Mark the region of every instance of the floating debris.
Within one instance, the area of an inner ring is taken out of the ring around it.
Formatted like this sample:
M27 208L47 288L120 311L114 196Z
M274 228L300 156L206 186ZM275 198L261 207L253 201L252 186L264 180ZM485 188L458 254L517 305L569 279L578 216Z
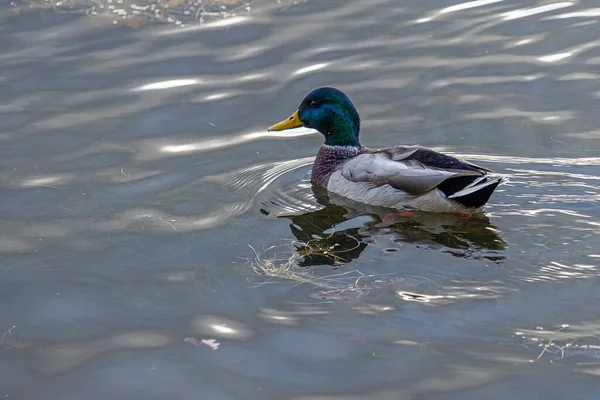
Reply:
M229 18L237 16L236 12L241 11L246 15L251 9L251 0L20 0L22 1L10 3L14 14L18 14L25 9L17 4L24 4L33 9L52 9L59 13L78 13L93 16L111 16L120 18L112 21L112 25L127 26L136 28L152 22L165 23L183 27L190 23L203 23L208 19Z
M187 343L197 347L201 345L204 345L211 348L214 351L218 350L220 343L218 342L214 339L202 339L199 343L196 338L192 337L187 337L184 339L184 343Z

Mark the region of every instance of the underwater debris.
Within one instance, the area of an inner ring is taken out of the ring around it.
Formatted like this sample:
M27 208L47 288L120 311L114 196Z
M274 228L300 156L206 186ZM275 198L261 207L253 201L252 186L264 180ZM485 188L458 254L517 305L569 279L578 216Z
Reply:
M328 274L324 274L332 269L327 265L317 266L303 264L305 258L318 254L331 257L335 260L342 260L340 255L343 250L334 244L326 246L314 239L303 243L291 239L278 246L272 246L259 253L253 247L249 246L254 252L255 256L249 263L253 271L258 275L269 278L265 281L257 285L260 285L277 282L277 279L282 280L292 281L298 284L309 284L319 289L318 296L323 297L336 296L343 293L352 292L359 295L374 290L389 289L403 278L394 278L382 279L383 277L397 274L365 274L356 269Z

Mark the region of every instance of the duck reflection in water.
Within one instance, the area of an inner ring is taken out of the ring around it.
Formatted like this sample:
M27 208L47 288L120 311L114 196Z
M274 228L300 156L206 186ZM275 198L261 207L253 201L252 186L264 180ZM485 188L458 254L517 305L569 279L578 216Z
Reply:
M463 215L417 212L401 214L392 220L385 217L391 210L387 208L377 207L355 202L344 197L313 188L316 199L323 208L318 210L297 215L280 215L279 218L289 218L291 231L298 241L296 251L304 258L300 265L306 266L319 265L340 265L358 258L375 236L392 236L396 242L413 244L417 248L427 251L441 251L457 257L476 259L482 258L495 262L501 262L504 258L503 251L506 245L486 215L478 214L468 217ZM336 230L337 225L364 216L370 217L367 222L358 222L359 226L353 226Z

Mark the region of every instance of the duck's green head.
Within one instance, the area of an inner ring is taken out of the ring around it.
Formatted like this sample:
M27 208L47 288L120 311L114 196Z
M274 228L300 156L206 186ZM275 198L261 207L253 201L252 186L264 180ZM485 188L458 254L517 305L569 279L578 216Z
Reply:
M315 129L322 133L325 137L325 144L333 146L351 146L360 147L359 139L360 121L359 115L351 101L344 93L337 89L328 87L322 87L311 92L304 98L297 111L288 118L270 127L268 131L278 131L296 128L302 126Z

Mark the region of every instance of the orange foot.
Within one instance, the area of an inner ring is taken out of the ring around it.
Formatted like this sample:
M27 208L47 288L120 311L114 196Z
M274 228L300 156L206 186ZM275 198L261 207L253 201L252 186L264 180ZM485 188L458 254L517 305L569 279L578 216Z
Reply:
M382 223L388 224L392 223L399 217L408 217L413 215L413 212L407 211L403 211L405 212L397 213L389 213L385 215L382 219Z
M459 213L456 215L460 218L470 218L474 215L471 213Z

